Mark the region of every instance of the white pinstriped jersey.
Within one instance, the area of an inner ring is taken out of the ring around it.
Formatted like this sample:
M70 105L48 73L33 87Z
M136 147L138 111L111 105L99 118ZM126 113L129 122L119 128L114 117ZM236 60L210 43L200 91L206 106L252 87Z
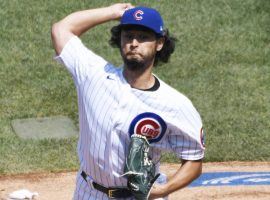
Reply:
M78 152L80 163L80 171L83 170L92 177L94 181L106 187L113 186L126 186L126 179L119 176L123 174L124 163L127 153L131 135L135 133L146 135L149 139L151 143L151 154L154 162L159 162L161 151L167 150L175 152L179 158L187 160L197 160L203 158L204 152L202 133L203 135L201 118L189 99L160 80L160 87L155 91L144 91L132 88L124 78L122 73L123 69L114 66L95 54L84 46L79 38L74 35L66 45L57 59L65 65L71 74L76 86L78 98L80 135L78 143ZM90 187L79 174L78 176L74 196L75 200L104 199L109 199L106 195Z

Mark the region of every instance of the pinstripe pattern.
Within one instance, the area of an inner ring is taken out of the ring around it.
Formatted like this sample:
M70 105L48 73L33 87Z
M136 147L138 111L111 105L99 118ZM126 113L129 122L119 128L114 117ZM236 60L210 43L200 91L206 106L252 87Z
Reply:
M164 150L174 151L181 159L194 160L201 159L204 155L204 150L200 142L200 130L202 126L200 116L189 100L184 96L160 80L160 88L156 91L143 91L131 88L122 75L122 68L117 68L107 62L102 58L94 54L83 45L78 37L73 37L66 45L57 59L65 65L73 77L76 86L78 99L80 130L80 135L78 143L78 154L80 162L80 170L77 177L76 188L74 195L74 200L108 199L106 195L90 187L80 175L82 169L93 178L96 182L105 186L126 186L126 179L120 176L123 172L124 163L127 154L130 137L128 132L130 124L135 117L141 113L150 112L155 113L161 117L167 125L167 129L162 139L156 143L152 143L151 154L155 163L159 161L161 152Z

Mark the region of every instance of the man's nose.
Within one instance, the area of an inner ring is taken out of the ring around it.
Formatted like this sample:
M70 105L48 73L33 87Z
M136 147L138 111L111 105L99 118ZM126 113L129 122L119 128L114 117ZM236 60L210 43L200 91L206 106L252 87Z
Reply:
M138 46L138 42L137 38L133 38L131 42L131 45L135 47Z

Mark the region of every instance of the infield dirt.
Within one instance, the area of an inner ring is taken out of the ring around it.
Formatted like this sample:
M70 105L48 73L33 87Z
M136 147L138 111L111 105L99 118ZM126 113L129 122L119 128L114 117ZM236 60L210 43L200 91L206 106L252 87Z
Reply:
M16 190L23 189L27 189L34 192L38 192L39 194L38 200L67 200L72 199L72 196L75 185L76 172L60 172L62 173L38 174L26 174L10 176L0 176L0 200L7 200L8 194ZM270 200L270 185L266 186L227 186L223 187L219 186L211 187L199 187L185 188L170 195L169 200L242 200ZM229 171L238 172L270 172L270 162L225 162L221 163L204 163L203 172L231 172ZM161 171L167 174L169 177L173 175L179 166L178 164L161 164Z

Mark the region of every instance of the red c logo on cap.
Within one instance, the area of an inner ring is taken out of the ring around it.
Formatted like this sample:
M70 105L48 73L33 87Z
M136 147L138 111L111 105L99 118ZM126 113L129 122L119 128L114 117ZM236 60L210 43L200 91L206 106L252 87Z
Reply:
M142 15L145 13L141 10L137 10L136 12L135 10L133 17L134 15L135 20L142 20L143 19Z

